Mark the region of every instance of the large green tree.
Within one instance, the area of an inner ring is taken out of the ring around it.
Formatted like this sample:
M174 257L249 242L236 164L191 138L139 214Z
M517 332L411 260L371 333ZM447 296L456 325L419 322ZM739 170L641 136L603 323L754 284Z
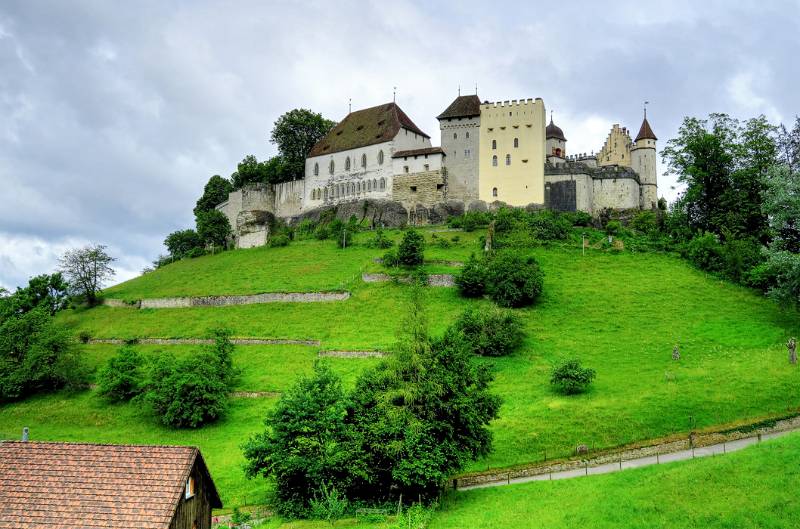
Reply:
M233 184L228 180L218 175L213 175L205 185L203 194L198 200L194 209L195 217L201 212L213 209L218 205L228 199L228 195L233 189Z
M285 168L283 175L284 180L302 179L304 177L305 159L313 146L335 126L335 122L324 118L319 114L307 109L294 109L280 116L274 125L270 138L271 142L276 144Z
M197 234L204 244L224 247L228 239L232 232L230 224L227 217L220 211L215 209L202 212L197 216L196 222Z
M103 286L115 273L110 264L116 260L106 252L106 245L92 244L81 248L71 249L65 252L59 261L60 265L60 270L70 287L72 293L84 297L91 306L97 301L97 296Z

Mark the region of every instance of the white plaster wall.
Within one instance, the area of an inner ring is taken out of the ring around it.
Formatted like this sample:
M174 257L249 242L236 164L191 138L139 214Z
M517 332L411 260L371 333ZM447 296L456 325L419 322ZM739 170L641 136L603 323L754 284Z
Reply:
M641 207L645 209L655 208L657 205L657 183L656 144L655 140L649 139L643 139L636 143L636 147L631 151L632 161L632 167L639 175L642 186Z
M440 170L443 164L442 154L434 154L420 155L405 157L393 158L393 171L394 175L402 175L408 173L414 173ZM405 171L405 167L408 167L408 172ZM425 165L429 165L426 170Z

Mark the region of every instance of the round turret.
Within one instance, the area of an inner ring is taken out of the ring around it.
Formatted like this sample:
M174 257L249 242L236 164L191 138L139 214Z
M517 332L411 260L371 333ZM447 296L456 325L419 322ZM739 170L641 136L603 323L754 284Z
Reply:
M546 139L555 139L560 140L566 142L566 139L561 128L554 124L551 114L551 119L550 123L546 126Z
M566 139L561 128L554 124L551 112L551 120L546 129L546 148L546 157L550 163L557 164L566 158Z

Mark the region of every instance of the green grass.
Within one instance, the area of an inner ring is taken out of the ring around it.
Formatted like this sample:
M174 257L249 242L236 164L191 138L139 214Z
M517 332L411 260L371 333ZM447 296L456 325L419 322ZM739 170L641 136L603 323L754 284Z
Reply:
M713 278L668 255L625 252L618 254L556 246L531 249L545 272L544 296L535 307L518 311L529 333L522 349L511 357L491 360L496 377L493 388L503 399L499 420L493 422L494 452L468 469L474 471L518 465L569 455L579 443L596 450L706 427L795 411L800 407L800 371L786 362L785 340L800 333L797 312L784 312L755 292ZM280 391L310 369L319 349L389 350L405 314L410 288L392 283L365 284L357 280L361 270L377 268L372 261L386 251L358 246L339 251L332 241L296 241L286 248L245 250L180 262L110 289L108 296L127 298L230 293L246 294L271 290L306 291L345 287L353 293L349 301L143 310L104 307L63 312L58 318L77 332L86 331L95 338L204 337L210 328L224 324L238 336L319 339L321 347L238 346L235 360L244 370L240 388L251 391ZM14 434L27 424L38 438L125 439L131 442L197 442L220 473L222 496L234 502L264 487L243 479L238 445L251 433L259 430L268 402L239 399L227 420L196 432L174 432L158 427L146 412L119 407L108 408L91 395L68 396L59 394L0 407L0 432ZM549 390L549 371L556 361L575 356L597 371L597 380L588 394L564 398ZM426 288L427 317L433 334L441 333L469 304L489 302L461 299L454 288ZM429 245L425 259L464 260L478 248L479 233L441 233L436 236L461 239L448 250ZM350 384L358 373L376 360L338 359L332 364ZM115 348L90 346L85 354L98 366ZM674 343L681 343L681 362L670 360ZM176 346L161 346L182 355L195 349ZM96 420L83 418L82 407L88 403ZM374 235L366 233L356 237L362 243ZM401 232L387 231L395 241Z
M767 442L724 456L624 471L619 473L549 482L540 482L453 493L449 495L430 525L430 529L477 529L505 527L519 529L556 528L629 529L662 529L794 528L800 518L800 500L797 495L797 484L800 479L800 433Z

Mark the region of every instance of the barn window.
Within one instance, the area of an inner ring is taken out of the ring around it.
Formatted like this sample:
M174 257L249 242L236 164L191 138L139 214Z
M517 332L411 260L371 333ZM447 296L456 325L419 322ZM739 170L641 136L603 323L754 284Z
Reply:
M187 480L185 490L185 499L189 499L195 495L195 480L191 475Z

